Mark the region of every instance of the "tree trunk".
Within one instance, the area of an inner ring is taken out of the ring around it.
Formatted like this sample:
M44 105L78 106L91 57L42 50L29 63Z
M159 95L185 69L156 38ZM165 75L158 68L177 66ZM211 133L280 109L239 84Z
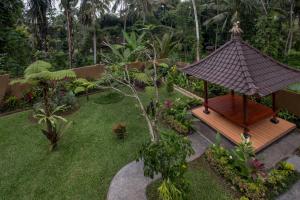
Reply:
M97 54L96 39L96 27L93 32L93 50L94 56L93 54L94 60L94 64L97 64Z
M293 15L294 5L295 5L293 0L291 0L290 3L290 11L289 13L290 17L289 28L288 35L285 46L285 55L288 55L289 52L292 47L293 37Z
M260 0L261 4L266 15L268 14L265 4L264 0Z
M47 119L46 122L46 126L47 130L42 130L43 133L47 138L50 142L51 143L50 150L51 151L55 149L57 145L58 140L58 136L56 131L49 119ZM47 83L43 83L43 100L45 113L47 117L50 117L51 113L51 106L49 102L49 96L48 92L49 92Z
M93 23L92 21L93 29L94 29L93 32L93 54L94 64L98 63L97 62L97 48L96 44L97 46L96 42L97 44L96 29L96 17L97 19L96 13L95 2L92 3L93 11Z
M290 36L288 48L287 53L289 53L292 47L293 39L293 35L294 29L293 31L294 25L294 10L295 4L294 0L291 0L290 15Z
M124 17L124 21L123 32L126 32L127 26L127 12ZM125 44L125 37L123 34L123 41Z
M69 62L69 67L72 68L73 52L72 37L72 24L71 26L72 21L71 19L70 12L67 8L65 11L67 20L67 24L68 40L68 46Z
M197 41L196 44L196 58L198 62L200 59L200 52L199 48L200 42L199 27L197 12L196 3L195 5L195 0L191 0L192 2L193 7L194 11L194 18L195 22L196 36Z

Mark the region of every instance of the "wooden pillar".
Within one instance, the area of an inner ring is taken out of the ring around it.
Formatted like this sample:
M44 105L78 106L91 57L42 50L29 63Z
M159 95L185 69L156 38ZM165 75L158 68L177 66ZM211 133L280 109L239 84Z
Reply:
M248 100L247 95L243 95L243 117L244 131L243 133L245 138L249 137L248 121Z
M234 90L231 90L231 95L234 96L235 94Z
M204 80L204 106L205 108L203 112L206 114L209 114L208 105L208 85L207 81Z
M272 104L273 116L271 120L271 122L275 124L279 123L279 119L278 121L277 117L276 102L276 93L274 93L276 92L272 93Z

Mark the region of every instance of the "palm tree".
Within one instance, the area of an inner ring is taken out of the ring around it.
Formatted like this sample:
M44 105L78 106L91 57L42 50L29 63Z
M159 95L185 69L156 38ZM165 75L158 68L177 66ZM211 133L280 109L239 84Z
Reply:
M47 52L47 40L48 24L47 13L51 7L51 0L28 0L28 5L29 9L28 9L27 13L30 19L31 24L33 25L34 33L35 36L37 41L37 46L39 50L43 50Z
M257 4L258 2L254 0L212 0L207 3L203 4L202 7L215 12L215 15L205 21L205 22L202 24L207 26L212 24L216 24L217 26L215 38L215 47L216 49L217 45L219 26L220 25L222 26L221 30L224 30L228 23L229 22L233 23L234 22L242 20L240 19L242 12L246 14L248 14L252 12L256 7L257 9Z
M68 34L67 35L68 41L68 45L69 63L69 67L72 68L73 58L74 49L73 44L73 10L77 4L78 2L78 0L61 0L61 6L64 10L64 14L66 18L67 24L67 30Z
M152 13L153 6L155 3L155 1L152 2L151 0L116 0L112 8L112 11L115 12L118 10L121 16L123 16L124 24L123 31L126 32L127 24L127 20L129 15L135 15L138 17L142 17L143 21L143 25L146 21L147 14L148 15ZM125 37L124 40L125 42Z
M92 27L93 31L93 46L94 60L94 64L98 63L97 62L97 51L96 40L97 42L96 31L97 27L96 25L97 15L102 15L106 12L109 11L109 5L111 0L82 0L80 10L80 20L82 24L88 26Z
M202 6L212 10L216 11L216 15L215 15L204 22L204 25L208 25L214 23L219 23L223 22L223 27L225 27L228 21L234 22L236 21L240 21L240 17L242 12L246 13L250 13L256 8L257 2L252 0L214 0L210 2L202 5Z

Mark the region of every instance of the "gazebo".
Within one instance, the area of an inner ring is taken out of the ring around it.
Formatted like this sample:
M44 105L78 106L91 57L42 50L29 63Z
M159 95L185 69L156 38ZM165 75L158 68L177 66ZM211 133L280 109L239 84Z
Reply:
M255 149L258 151L294 129L295 125L277 117L276 102L276 92L284 88L291 83L300 82L300 71L290 68L268 56L248 44L241 39L242 30L239 28L239 24L236 22L231 30L232 35L231 40L226 43L205 58L182 69L183 72L194 77L204 81L204 106L193 110L193 114L236 144L241 141L240 134L242 133L251 139ZM208 98L208 83L212 83L220 85L232 91L229 95ZM266 96L272 94L272 109L249 99L249 95L257 98Z

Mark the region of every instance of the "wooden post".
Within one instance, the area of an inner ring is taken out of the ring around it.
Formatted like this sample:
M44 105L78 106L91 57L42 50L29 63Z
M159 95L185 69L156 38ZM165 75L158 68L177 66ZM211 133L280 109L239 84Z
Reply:
M274 93L276 92L272 93L272 104L273 116L271 120L271 122L275 124L279 123L279 119L278 121L277 117L276 102L276 93Z
M208 105L208 85L207 81L204 80L204 106L205 108L203 112L206 114L209 114Z
M249 134L248 123L248 99L246 95L244 93L243 98L243 119L244 129L244 133L243 133L245 138L246 138L250 136Z
M234 90L231 90L231 95L234 96L235 94Z

